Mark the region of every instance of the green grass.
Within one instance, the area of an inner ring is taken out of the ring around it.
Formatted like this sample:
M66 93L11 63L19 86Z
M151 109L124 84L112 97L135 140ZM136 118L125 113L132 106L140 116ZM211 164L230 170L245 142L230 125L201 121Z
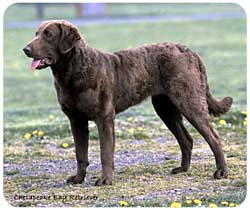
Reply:
M170 175L169 171L173 168L179 165L179 158L177 161L174 157L180 155L179 147L169 132L165 129L161 130L155 137L145 139L145 145L137 145L128 143L133 138L117 138L116 152L120 152L125 150L149 153L153 151L159 154L167 151L170 160L160 164L139 164L115 170L114 181L114 185L107 187L96 187L92 186L100 170L89 170L86 180L86 184L73 186L63 184L65 180L73 171L55 173L52 178L51 172L42 174L39 172L43 169L36 167L33 161L39 162L63 159L74 160L74 151L70 148L64 149L60 147L60 142L66 139L59 139L49 136L49 140L46 144L42 139L37 141L33 139L29 140L16 141L16 145L5 146L5 153L6 163L11 164L22 164L23 169L29 165L33 165L32 173L38 173L36 176L32 175L23 175L19 170L12 170L5 172L4 187L5 195L12 205L17 206L27 205L32 206L42 205L63 206L107 206L119 206L119 200L127 201L129 206L160 206L165 207L169 206L175 201L184 204L187 199L198 199L203 201L202 206L207 206L211 203L216 203L219 207L221 201L239 204L245 199L246 193L246 146L246 129L233 126L221 129L218 124L217 128L221 136L225 138L223 142L226 155L233 152L236 155L227 157L229 168L229 179L213 180L211 176L215 169L213 157L211 152L207 153L208 146L204 141L199 138L196 139L193 152L193 160L191 168L188 172L176 175ZM82 201L72 200L68 200L64 202L52 200L20 201L10 201L13 194L41 195L44 194L49 195L64 195L97 196L97 200L90 199ZM90 153L92 157L90 161L90 167L93 163L93 155L95 156L99 154L98 142L91 141ZM154 133L155 128L161 126L161 122L157 121L155 127L149 126L145 126L143 132ZM153 140L157 136L168 136L167 144L158 143ZM132 126L136 128L139 120L135 119L127 126ZM25 149L32 149L32 154L25 153ZM52 150L48 149L54 144L58 146ZM66 163L61 169L64 170L68 167ZM30 146L31 141L35 145ZM233 136L237 133L239 137ZM176 190L182 193L175 193Z
M183 15L201 13L226 13L243 12L243 9L239 5L230 3L187 3L189 4L181 3L131 3L107 3L106 6L106 14L112 16L129 16L136 15L134 16L143 15ZM36 12L36 8L35 4L15 3L17 4L10 5L6 12L5 11L4 21L20 21L35 20L37 19ZM51 3L45 5L44 14L44 19L69 19L76 18L76 6L73 4L55 4Z
M200 22L170 23L146 24L116 25L116 31L112 25L104 26L84 27L80 28L90 45L104 50L111 51L137 46L147 43L151 43L164 41L168 41L184 43L199 53L202 57L207 68L210 87L217 98L221 98L228 95L232 96L234 100L233 110L246 110L246 53L245 22L241 20L225 20L227 21L209 22ZM46 131L52 136L60 134L60 136L64 137L70 134L66 117L60 112L56 100L52 77L50 70L48 69L33 73L29 69L30 59L26 58L22 51L23 46L33 37L34 29L29 29L23 30L20 29L16 30L5 30L4 55L4 106L5 136L6 140L11 139L15 139L22 134L37 127ZM149 101L139 106L131 108L120 116L136 115L140 114L143 106L143 115L152 115L153 111ZM57 121L51 123L48 118L49 113L57 116ZM223 34L230 34L230 37L222 39ZM115 37L115 41L105 38L107 37ZM93 133L93 137L98 138L97 133ZM197 40L193 40L193 36L198 36ZM139 36L136 34L143 34L143 39ZM153 28L148 33L148 27ZM207 37L202 36L207 33ZM180 33L184 31L187 33Z
M108 51L114 51L126 48L135 47L143 44L168 41L182 43L199 53L203 59L206 66L211 89L216 97L221 98L227 95L231 95L234 99L234 107L246 108L246 35L245 20L225 20L223 21L214 21L174 23L167 23L167 22L151 24L111 25L87 27L81 27L80 30L91 46ZM22 53L22 49L29 40L32 39L35 29L5 30L4 35L4 87L4 106L6 111L10 109L13 110L29 108L30 111L33 108L42 108L55 107L56 101L51 72L47 69L40 72L30 73L29 68L30 60ZM113 37L112 39L106 37Z
M169 206L175 201L184 204L186 199L201 199L205 207L214 202L219 206L222 200L239 204L245 199L246 193L246 126L242 124L247 115L240 112L246 109L246 24L245 20L203 21L170 23L166 22L151 24L96 25L97 26L80 27L81 32L91 46L107 51L111 51L138 46L143 44L167 41L183 43L200 54L203 59L207 69L210 87L217 98L221 98L227 95L234 97L233 111L219 119L214 119L215 126L223 140L224 149L226 153L230 172L228 179L214 181L211 177L215 169L213 156L206 143L196 131L187 123L187 128L195 139L192 167L189 172L174 176L169 174L170 169L179 166L180 149L174 138L155 115L149 100L118 115L116 121L117 152L132 151L149 153L153 151L157 154L166 152L171 159L161 164L139 164L116 170L114 178L114 185L109 187L93 187L94 180L100 173L99 169L89 171L85 185L63 185L63 181L72 173L71 169L66 172L55 173L55 172L41 174L41 168L37 168L33 161L37 163L61 160L74 160L75 156L72 142L72 138L67 119L61 112L56 99L51 72L47 69L32 73L29 69L30 60L24 56L22 49L33 36L35 29L13 29L4 31L4 163L9 167L16 164L24 169L34 165L28 175L23 175L21 170L13 168L4 171L4 193L7 200L15 206L119 206L119 201L124 200L128 202L128 206ZM13 201L12 195L26 193L32 195L52 194L65 195L96 195L99 199L74 200ZM98 133L95 125L91 122L90 135L90 162L99 157ZM42 130L45 134L41 137L34 135L29 139L25 140L22 136L35 130ZM155 193L159 192L161 196L178 188L182 194L171 193L166 197L154 197ZM160 137L167 137L167 145L158 143L154 139ZM144 140L145 144L129 144L134 140ZM190 193L185 190L191 187L199 189ZM62 148L62 143L69 143L69 148ZM220 121L223 118L228 123L224 126ZM48 115L56 116L52 119ZM59 166L54 164L53 169Z

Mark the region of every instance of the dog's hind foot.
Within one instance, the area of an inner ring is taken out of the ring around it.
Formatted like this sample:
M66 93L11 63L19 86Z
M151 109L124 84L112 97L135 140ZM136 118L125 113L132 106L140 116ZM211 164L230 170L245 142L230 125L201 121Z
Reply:
M188 168L186 167L179 167L175 168L171 170L171 174L177 174L183 172L187 172L188 170Z
M226 169L219 169L215 171L214 176L215 179L227 178L228 176L228 170Z
M67 179L67 183L70 184L81 184L84 180L85 176L74 175L76 176L71 176Z
M96 181L95 186L112 185L112 179L108 177L104 177L102 176Z

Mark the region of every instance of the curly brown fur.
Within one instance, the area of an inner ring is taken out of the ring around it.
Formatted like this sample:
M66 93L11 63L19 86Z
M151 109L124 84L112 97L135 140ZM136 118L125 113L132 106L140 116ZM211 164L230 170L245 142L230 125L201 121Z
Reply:
M232 97L226 97L221 102L213 98L209 90L205 68L199 56L188 48L180 44L168 43L153 44L131 49L110 53L100 51L89 46L81 36L77 28L66 21L47 21L40 26L35 37L24 49L25 53L34 59L32 63L32 69L41 69L50 66L54 76L54 81L58 100L64 113L68 116L71 126L76 148L77 174L67 180L71 183L81 183L84 179L88 162L88 120L96 121L100 138L102 173L101 177L97 180L96 185L108 185L112 183L112 173L114 166L113 158L115 141L114 128L114 121L115 115L151 96L153 105L157 113L177 139L182 152L182 161L180 167L173 169L172 173L178 173L189 169L193 139L184 127L181 117L185 116L203 136L213 151L216 161L217 170L214 175L215 178L227 177L227 168L219 137L211 126L209 114L215 115L224 114L230 109L232 102Z

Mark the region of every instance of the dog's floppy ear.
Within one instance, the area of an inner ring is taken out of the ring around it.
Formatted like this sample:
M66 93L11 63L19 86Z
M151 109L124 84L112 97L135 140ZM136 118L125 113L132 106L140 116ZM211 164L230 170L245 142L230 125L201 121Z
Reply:
M68 52L74 47L77 42L77 41L81 39L81 36L77 28L71 24L65 21L62 21L59 25L59 26L61 30L61 39L59 43L59 49L62 54L66 54Z

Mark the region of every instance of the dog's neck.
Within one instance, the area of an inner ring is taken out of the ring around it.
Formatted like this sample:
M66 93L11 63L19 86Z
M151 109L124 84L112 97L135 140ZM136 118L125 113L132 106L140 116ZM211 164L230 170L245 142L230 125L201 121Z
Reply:
M91 88L97 84L92 84L93 82L92 81L96 75L96 67L101 64L99 64L97 60L90 59L97 56L95 55L100 52L88 46L83 42L80 41L79 45L77 45L73 48L67 53L60 56L60 58L56 64L52 66L51 67L53 75L56 81L62 85L66 87L70 84L71 78L74 77L74 81L78 79L83 81L84 85L86 89Z
M51 69L54 77L56 81L60 83L67 84L70 79L70 78L72 74L72 70L71 65L73 54L73 48L71 51L66 54L60 56L60 58L57 62L57 63L51 66Z

